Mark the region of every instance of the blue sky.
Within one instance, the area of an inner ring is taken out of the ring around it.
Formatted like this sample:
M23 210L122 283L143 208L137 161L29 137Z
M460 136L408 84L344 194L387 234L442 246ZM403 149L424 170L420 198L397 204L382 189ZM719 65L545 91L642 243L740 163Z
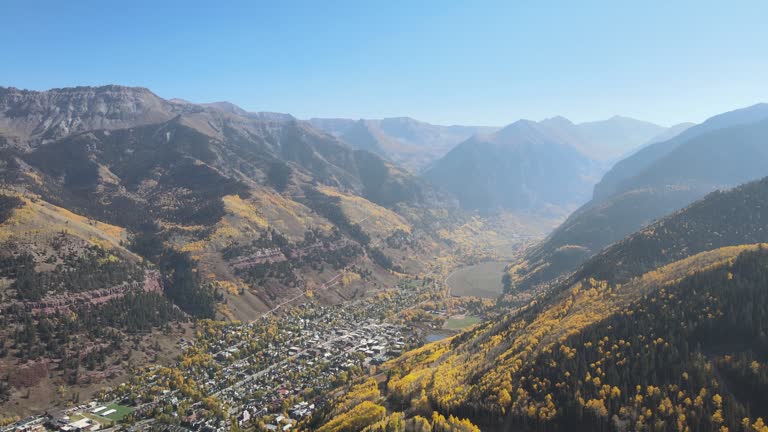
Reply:
M0 67L0 85L39 90L57 87L114 83L147 87L164 98L179 97L195 102L229 100L248 110L288 112L298 117L361 117L410 116L433 123L502 125L520 118L539 119L560 114L579 122L621 114L669 125L683 121L700 121L714 114L768 100L768 1L679 1L431 1L228 1L223 9L192 1L66 1L4 0L0 5L3 63Z

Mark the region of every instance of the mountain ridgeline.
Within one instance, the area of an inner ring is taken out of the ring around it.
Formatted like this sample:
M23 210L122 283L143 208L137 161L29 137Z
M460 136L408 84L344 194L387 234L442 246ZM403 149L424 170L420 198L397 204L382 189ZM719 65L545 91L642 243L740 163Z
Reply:
M591 186L589 181L591 161L575 148L564 143L548 129L535 122L519 121L488 136L476 136L460 144L440 160L426 173L426 177L434 183L455 194L464 208L493 210L498 208L515 209L529 209L552 204L564 204L582 201L588 197Z
M567 208L588 201L593 186L612 161L666 132L666 128L648 123L617 116L607 120L576 125L561 116L537 122L521 120L491 134L475 136L460 144L431 166L425 173L425 177L441 188L456 195L464 208L490 212L507 209L520 210L540 210L552 206Z
M78 147L85 149L89 156L97 156L91 164L99 164L98 157L106 157L105 163L119 162L128 166L137 165L137 170L153 168L147 165L156 161L160 164L174 160L202 162L233 180L265 183L278 178L269 175L278 163L287 163L296 175L283 174L298 183L304 178L360 193L367 192L389 203L416 200L427 197L408 196L409 184L419 184L418 180L388 163L350 149L337 140L288 115L271 113L249 113L220 104L197 105L177 100L167 101L142 88L108 86L96 88L55 89L47 92L35 92L5 89L0 92L0 133L6 140L6 148L42 147L33 153L35 161L45 159L47 153L59 151L57 156L64 156L57 145L47 145L58 139L68 139L63 145L71 151ZM47 170L58 170L56 159L47 159L44 164ZM407 195L387 197L384 190L390 190ZM71 175L63 181L71 185ZM83 136L80 133L102 131ZM112 130L120 131L112 137ZM365 177L373 171L373 178ZM130 178L135 183L141 179Z
M307 121L313 126L337 137L354 148L371 151L400 165L415 172L419 172L447 153L454 146L476 134L488 133L499 129L492 127L455 125L451 126L434 125L406 117L398 117L375 120L367 119L354 120L348 119L328 119L314 118Z
M612 245L585 263L574 277L578 279L590 277L615 283L625 282L654 269L699 253L730 246L755 243L768 243L768 215L763 209L768 203L768 178L734 188L726 192L719 191L713 192L682 210L664 218Z
M658 141L641 149L636 153L616 163L606 174L596 186L594 197L599 200L606 198L626 188L620 185L641 173L652 164L682 144L697 136L720 129L758 122L768 117L768 104L758 104L749 107L732 111L711 117L701 124L689 127L679 132L676 136L672 136L665 140Z
M596 187L593 199L577 210L543 242L533 248L513 268L507 280L520 290L566 275L586 259L612 243L660 218L681 208L717 189L726 189L767 175L768 145L768 105L762 104L713 117L701 124L690 128L671 139L653 144L616 164Z
M346 217L334 221L312 209L318 203L307 198L306 191L325 190L322 195L342 213L340 199L327 193L357 200L357 206L374 212L376 235L386 237L402 219L394 211L405 210L410 216L424 210L450 207L452 202L419 178L374 153L354 148L290 115L274 113L249 113L229 103L194 104L181 100L165 100L143 88L108 86L55 89L44 92L24 91L11 88L0 89L0 179L11 197L19 194L44 203L42 207L32 201L17 211L66 213L63 226L85 218L114 226L120 233L119 239L100 231L96 234L120 243L121 253L114 256L134 260L134 252L153 262L171 280L185 286L179 291L172 282L166 291L178 300L201 297L206 305L187 308L213 317L215 304L226 295L238 300L230 303L237 317L244 319L314 282L314 276L298 277L294 268L319 257L281 265L282 271L265 273L247 286L227 260L248 259L238 256L223 258L225 250L242 250L244 254L257 254L270 247L284 247L287 254L300 247L308 232L321 231L311 238L328 238L340 245L357 239L350 234L362 229ZM27 241L44 249L52 246L47 226L42 230L17 223L4 226L5 242ZM366 255L348 253L350 249L339 248L344 261L328 252L324 258L341 267L351 265L353 258L375 267L378 263L391 264L391 260L377 248L368 247ZM76 241L94 241L84 233ZM331 232L334 228L344 233L341 239ZM245 247L255 241L261 248ZM316 272L324 267L313 262Z
M467 126L437 126L406 118L389 118L380 120L310 119L309 123L337 137L352 147L369 151L414 171L421 171L426 179L455 196L465 209L487 212L510 210L539 210L551 207L567 207L585 202L591 194L591 188L612 162L636 149L656 141L665 136L674 136L689 125L679 125L669 128L621 116L615 116L607 120L575 124L562 117L556 117L537 122L522 120L502 128Z

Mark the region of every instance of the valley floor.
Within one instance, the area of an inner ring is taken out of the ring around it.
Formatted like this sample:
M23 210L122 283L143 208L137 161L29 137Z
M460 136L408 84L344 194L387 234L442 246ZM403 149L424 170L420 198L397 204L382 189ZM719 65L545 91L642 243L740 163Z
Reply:
M499 262L491 261L458 268L447 277L445 282L452 296L469 296L487 298L497 298L502 292L503 287L500 275L502 275L505 268L508 264L507 262Z

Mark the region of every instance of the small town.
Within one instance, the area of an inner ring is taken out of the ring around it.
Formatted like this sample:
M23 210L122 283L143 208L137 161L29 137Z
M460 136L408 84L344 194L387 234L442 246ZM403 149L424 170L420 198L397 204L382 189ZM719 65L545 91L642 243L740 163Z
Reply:
M437 295L437 286L431 281L405 281L396 288L380 292L372 297L340 305L324 306L312 300L296 306L287 306L278 313L267 314L251 323L227 323L219 321L206 321L197 324L197 339L178 341L184 353L176 368L152 366L125 384L102 394L100 398L59 412L27 418L2 428L0 432L56 430L69 431L96 430L140 430L213 431L231 430L235 426L242 429L286 431L324 405L334 390L364 373L374 372L377 366L424 342L426 329L398 319L399 313Z

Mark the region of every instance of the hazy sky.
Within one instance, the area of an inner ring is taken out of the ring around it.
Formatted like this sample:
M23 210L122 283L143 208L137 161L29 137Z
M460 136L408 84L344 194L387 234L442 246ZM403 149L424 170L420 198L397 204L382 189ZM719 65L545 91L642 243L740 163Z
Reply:
M560 114L579 122L621 114L665 124L700 120L720 112L768 100L768 1L532 1L324 0L293 2L283 0L227 2L227 9L208 7L201 1L62 1L4 0L0 5L2 52L0 85L32 89L115 83L148 87L164 98L179 97L195 102L231 101L249 110L289 112L298 117L361 117L410 116L431 122L500 125L522 118L539 119Z

